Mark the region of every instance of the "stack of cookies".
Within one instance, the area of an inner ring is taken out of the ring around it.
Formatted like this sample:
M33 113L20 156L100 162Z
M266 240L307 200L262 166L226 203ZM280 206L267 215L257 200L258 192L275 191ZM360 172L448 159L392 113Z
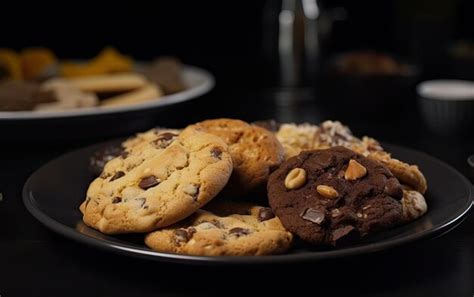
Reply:
M157 251L206 256L229 255L263 255L283 253L290 249L295 237L311 245L326 245L338 247L353 243L366 236L415 219L425 213L427 209L423 194L426 189L426 180L417 167L391 158L376 141L370 138L359 139L353 136L348 128L337 122L325 122L318 126L289 124L273 125L273 132L269 127L231 119L213 119L194 124L182 130L157 128L137 135L123 142L120 147L106 148L91 157L91 167L98 176L90 185L85 200L80 207L84 222L89 226L107 234L145 233L145 244Z

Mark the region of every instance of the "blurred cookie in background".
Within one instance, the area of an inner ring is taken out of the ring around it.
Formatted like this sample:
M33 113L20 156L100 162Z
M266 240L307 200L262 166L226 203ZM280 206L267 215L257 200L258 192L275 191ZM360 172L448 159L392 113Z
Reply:
M19 55L14 51L10 49L4 48L0 48L0 79L12 79L17 80L22 79L23 75L22 72L21 61Z
M48 74L48 68L57 66L57 59L54 53L50 49L37 47L39 48L27 48L21 51L20 55L23 78L26 80L35 80L45 78Z
M183 80L182 75L182 66L181 62L177 59L172 57L160 57L152 62L152 64L144 69L143 73L147 78L161 87L166 95L171 94L185 90L186 86Z
M106 47L94 58L87 62L62 62L60 66L60 75L64 77L76 77L106 74L110 73L127 72L132 71L134 63L132 58L121 54L121 53L114 48L110 47Z

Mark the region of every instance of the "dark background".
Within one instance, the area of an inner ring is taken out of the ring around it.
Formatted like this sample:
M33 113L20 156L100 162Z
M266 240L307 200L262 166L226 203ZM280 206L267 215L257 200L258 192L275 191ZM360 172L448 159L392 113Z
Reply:
M23 1L2 3L0 22L1 30L0 47L10 47L17 50L31 46L48 46L61 58L92 58L105 46L110 45L139 60L148 60L161 55L173 55L190 64L210 70L216 77L216 89L206 96L155 115L154 124L179 127L207 118L228 116L250 121L269 118L285 121L317 123L326 119L336 119L348 124L356 135L369 135L381 140L421 150L450 164L474 181L474 170L467 165L466 157L474 152L474 139L471 134L436 134L424 126L417 109L414 88L416 82L432 78L469 78L447 54L448 47L458 39L474 40L474 0L436 1L362 1L321 1L323 11L343 6L347 15L345 19L334 23L333 30L322 41L320 62L328 61L338 53L356 49L373 49L392 54L417 66L420 72L407 88L408 94L398 95L397 109L387 109L367 114L364 105L355 107L334 92L318 92L324 86L317 76L306 75L293 86L281 86L275 37L275 16L281 1L144 1L27 3ZM220 268L186 267L143 261L102 252L66 239L43 227L26 210L21 201L21 189L29 175L48 161L68 151L116 136L112 132L117 128L105 120L99 123L111 134L95 134L91 128L89 137L76 140L67 129L65 138L44 140L60 130L61 123L47 123L42 132L21 129L22 143L1 138L0 189L4 197L0 205L0 297L19 296L129 296L141 294L155 296L162 292L171 295L194 295L200 293L222 295L234 293L249 294L294 289L298 292L310 291L311 295L380 296L472 296L474 268L473 244L474 220L472 213L461 226L443 237L429 242L425 241L376 254L298 266ZM325 109L323 100L333 101L338 108ZM375 84L367 83L367 89L376 88ZM20 133L13 128L6 127L14 134Z
M104 46L113 45L121 51L138 59L149 59L161 55L175 55L186 63L201 66L214 72L221 83L260 84L279 85L273 74L275 62L264 48L274 48L275 20L274 14L281 1L272 1L188 1L184 3L180 1L62 2L51 4L35 2L28 3L14 2L3 3L0 23L2 30L0 45L19 49L30 46L44 46L53 49L60 58L90 58L97 54ZM426 75L433 77L451 76L447 73L446 48L452 42L459 39L472 39L474 35L474 21L471 14L474 9L474 2L469 0L443 0L331 1L319 1L323 12L336 7L344 7L347 13L345 20L336 21L331 32L324 41L323 50L326 58L337 52L355 49L375 49L397 55L423 65Z

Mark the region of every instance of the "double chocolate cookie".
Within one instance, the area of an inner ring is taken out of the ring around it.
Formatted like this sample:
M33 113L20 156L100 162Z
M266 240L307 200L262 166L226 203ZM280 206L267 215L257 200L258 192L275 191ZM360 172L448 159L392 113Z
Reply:
M389 228L402 222L402 205L400 201L403 196L402 188L398 181L385 166L343 147L334 147L329 149L303 152L296 156L284 162L276 171L271 174L267 187L270 206L287 229L296 234L303 240L313 244L343 245L358 239L363 236Z

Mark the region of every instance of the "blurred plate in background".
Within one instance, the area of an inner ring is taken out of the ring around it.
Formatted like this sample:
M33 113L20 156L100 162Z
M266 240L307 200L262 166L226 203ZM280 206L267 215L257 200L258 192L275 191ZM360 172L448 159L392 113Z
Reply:
M60 111L0 111L0 129L3 139L17 140L52 139L56 140L61 139L93 138L98 137L102 138L126 134L146 129L154 125L153 117L157 114L170 107L199 97L209 92L215 86L215 80L212 74L205 70L191 66L183 66L183 79L188 88L183 91L169 95L163 96L158 100L154 100L133 104L118 106L103 106Z

